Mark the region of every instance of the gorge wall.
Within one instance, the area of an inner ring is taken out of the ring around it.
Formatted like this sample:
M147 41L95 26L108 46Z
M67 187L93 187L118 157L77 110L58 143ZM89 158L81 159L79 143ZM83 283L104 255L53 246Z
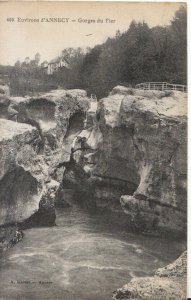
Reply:
M119 86L113 89L108 98L100 99L92 127L82 131L76 141L76 150L83 143L84 147L82 151L77 151L75 157L78 162L89 175L88 179L84 181L84 185L93 187L93 193L96 200L97 206L110 208L115 211L123 210L127 217L138 231L167 231L182 235L186 232L186 179L187 175L186 164L187 159L186 148L187 144L186 93L168 91L164 92L156 91L135 90Z
M107 97L97 102L88 98L84 90L57 90L34 97L1 97L0 102L1 111L0 128L1 135L0 140L1 147L0 172L0 250L4 250L21 240L23 236L21 229L36 226L51 226L55 224L55 205L69 205L65 196L68 189L73 191L74 200L80 204L84 201L89 208L112 211L116 218L126 220L128 225L140 232L164 233L169 232L182 237L186 234L186 219L187 193L186 184L187 172L186 168L187 162L187 124L186 111L187 98L185 93L173 91L146 91L117 86L112 91ZM133 279L129 284L118 290L113 295L114 299L138 299L144 295L145 299L151 299L157 293L167 297L185 295L186 253L181 258L173 264L157 272L155 277ZM153 287L151 291L148 287L148 283ZM174 279L177 284L175 293ZM169 293L164 292L167 287Z
M1 225L24 222L25 226L51 224L55 222L54 204L55 200L65 201L63 189L72 189L77 191L77 201L84 199L93 204L94 208L108 209L120 214L138 231L144 232L153 231L167 231L183 235L186 230L186 143L187 136L186 103L186 93L171 91L166 92L137 90L119 86L114 88L108 97L100 100L98 104L88 98L85 91L79 90L58 90L35 97L12 97L4 99L3 103L4 111L1 121L1 152L1 183L2 188L1 201Z
M61 90L57 90L52 92L35 97L13 97L2 99L1 103L4 109L0 120L1 144L0 150L1 154L0 165L1 163L0 180L0 211L1 241L1 249L11 246L11 239L6 237L6 231L10 236L10 227L12 228L11 232L12 240L15 241L20 228L25 228L33 226L50 226L55 224L55 214L54 199L62 181L62 174L55 180L51 175L60 161L69 160L72 141L65 140L71 118L77 114L81 116L80 122L79 126L83 127L83 122L85 118L86 112L89 107L89 101L86 96L86 92L81 90L73 90L67 91ZM78 127L73 133L73 138L80 130ZM18 234L20 239L22 234Z

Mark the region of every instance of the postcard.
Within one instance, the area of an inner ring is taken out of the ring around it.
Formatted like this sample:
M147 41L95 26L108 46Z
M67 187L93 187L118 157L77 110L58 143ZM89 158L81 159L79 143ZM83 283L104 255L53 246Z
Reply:
M126 2L2 1L0 7L0 217L0 300L108 300L115 299L174 300L187 298L187 96L187 2Z

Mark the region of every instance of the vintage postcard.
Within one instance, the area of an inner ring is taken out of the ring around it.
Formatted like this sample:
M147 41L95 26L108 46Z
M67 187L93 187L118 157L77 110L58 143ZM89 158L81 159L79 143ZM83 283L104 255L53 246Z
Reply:
M0 300L109 300L114 299L183 300L188 297L187 288L187 2L96 2L0 1L0 200Z

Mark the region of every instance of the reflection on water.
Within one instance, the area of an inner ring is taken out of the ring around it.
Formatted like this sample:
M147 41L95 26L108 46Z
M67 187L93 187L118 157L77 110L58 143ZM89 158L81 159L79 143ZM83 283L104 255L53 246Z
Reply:
M142 276L151 274L155 269L168 263L175 259L180 254L184 247L181 242L164 240L158 238L141 236L127 233L125 228L113 224L111 215L105 214L96 214L92 215L76 207L60 209L57 213L57 226L48 228L37 228L25 230L25 235L24 240L11 249L6 252L1 259L0 264L1 268L0 279L0 298L4 300L9 299L17 299L21 300L30 299L34 300L47 299L54 300L58 299L69 300L107 300L111 299L112 292L117 288L128 282L134 276Z

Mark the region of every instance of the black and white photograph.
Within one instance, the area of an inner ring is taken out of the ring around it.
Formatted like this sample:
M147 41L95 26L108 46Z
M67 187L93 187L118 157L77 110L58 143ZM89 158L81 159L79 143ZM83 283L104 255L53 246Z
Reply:
M184 300L188 299L187 260L187 215L188 211L187 190L187 99L188 93L187 70L187 2L159 2L49 1L0 1L0 300Z

